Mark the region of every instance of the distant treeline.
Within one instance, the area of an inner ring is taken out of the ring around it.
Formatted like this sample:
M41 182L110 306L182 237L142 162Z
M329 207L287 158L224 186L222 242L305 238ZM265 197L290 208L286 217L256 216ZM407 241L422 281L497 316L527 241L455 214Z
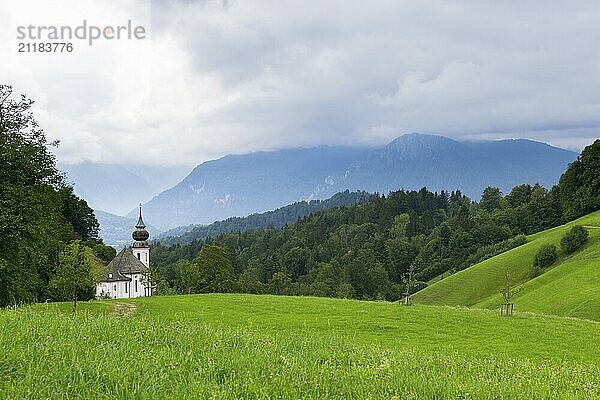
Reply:
M155 242L159 242L163 245L183 244L192 242L194 240L202 240L229 232L241 232L252 229L272 227L278 229L307 215L318 211L330 208L368 202L371 195L363 191L351 192L347 190L336 194L327 200L315 200L298 202L268 212L252 214L246 217L233 217L204 226L184 227L175 228L161 234Z
M458 191L433 193L424 188L419 191L395 191L386 196L377 194L371 196L368 202L317 211L279 229L273 227L226 233L181 245L155 245L152 251L153 272L161 293L181 292L227 291L395 300L399 299L404 291L408 271L412 269L417 280L416 289L424 287L426 281L444 272L454 272L526 242L524 236L559 225L600 208L600 140L589 146L562 176L558 185L549 190L539 185L524 184L513 188L509 194L503 195L498 188L487 187L477 204ZM206 268L207 253L224 262ZM213 281L224 277L227 284L215 286ZM198 256L204 246L207 250L202 257Z

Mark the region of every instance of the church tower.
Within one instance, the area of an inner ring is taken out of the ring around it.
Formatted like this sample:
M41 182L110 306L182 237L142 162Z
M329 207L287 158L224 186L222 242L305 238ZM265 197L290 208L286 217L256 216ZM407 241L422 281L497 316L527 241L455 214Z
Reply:
M147 241L149 237L149 235L142 217L142 208L140 204L139 213L139 217L138 221L136 225L136 230L132 234L132 238L134 239L133 248L133 255L139 260L147 267L149 267L149 251L150 249Z

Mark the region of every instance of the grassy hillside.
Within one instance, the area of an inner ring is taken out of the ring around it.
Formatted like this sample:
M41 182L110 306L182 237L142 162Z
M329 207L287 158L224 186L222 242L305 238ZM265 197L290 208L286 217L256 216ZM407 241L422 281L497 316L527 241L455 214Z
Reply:
M514 298L516 310L541 312L552 314L600 320L600 227L600 212L595 212L563 226L558 227L530 236L527 244L501 254L436 282L413 297L416 302L428 304L462 305L489 308L498 308L501 302L498 290L503 285L504 275L507 268L515 281L526 282L521 291ZM561 236L575 224L587 226L591 237L585 247L568 257L560 256L557 262L543 274L530 281L534 254L543 243L555 243L559 249Z
M238 295L197 295L189 296L144 298L128 302L139 308L120 317L110 311L111 307L123 309L123 304L108 302L81 303L88 310L73 316L65 312L69 304L40 305L0 311L0 398L92 398L96 399L195 398L237 399L242 398L388 399L489 398L595 398L600 396L600 349L597 345L598 322L522 313L514 318L501 318L491 311L424 306L405 307L398 304L315 298Z

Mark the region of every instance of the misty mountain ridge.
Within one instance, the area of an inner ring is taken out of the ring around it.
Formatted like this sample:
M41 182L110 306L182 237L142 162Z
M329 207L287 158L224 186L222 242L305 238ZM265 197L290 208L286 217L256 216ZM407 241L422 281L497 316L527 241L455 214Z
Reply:
M144 214L162 229L191 224L207 224L234 216L242 217L254 213L267 211L299 201L328 198L338 191L328 189L333 183L327 179L341 171L353 162L363 159L372 150L363 148L321 146L303 149L289 149L266 152L259 152L243 155L229 155L219 159L205 162L193 169L189 175L174 187L160 194L144 205ZM133 217L136 210L132 210L127 216Z
M179 182L188 173L190 168L178 166L174 167L159 167L97 163L88 161L77 164L60 164L58 168L66 174L67 182L73 185L75 193L86 200L91 207L96 210L102 210L112 214L121 215L127 214L141 202L146 202L157 194Z
M298 201L330 198L333 194L347 190L385 193L402 188L409 190L425 187L434 191L458 189L476 201L485 187L496 186L506 193L514 186L524 183L539 183L547 187L554 185L567 165L577 157L577 153L526 139L515 139L492 141L460 141L441 136L418 134L404 134L381 148L319 147L261 152L242 155L230 155L198 165L176 186L157 195L144 206L145 217L162 230L190 224L208 224L231 217L272 210ZM127 216L134 217L137 211L133 210Z
M417 189L424 186L434 191L459 189L474 200L478 200L484 188L488 186L496 186L507 194L514 186L524 183L539 183L547 187L554 185L568 164L577 157L577 153L551 146L547 144L524 139L512 139L492 141L459 141L440 136L417 134L407 134L396 139L382 148L374 151L368 159L352 165L343 175L338 177L335 189L344 188L355 190L359 188L371 192L386 193L400 188Z

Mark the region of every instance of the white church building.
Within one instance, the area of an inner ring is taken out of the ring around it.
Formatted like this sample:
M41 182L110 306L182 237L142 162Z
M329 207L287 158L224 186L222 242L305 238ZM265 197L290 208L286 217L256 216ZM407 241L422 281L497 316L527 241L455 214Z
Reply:
M134 240L133 249L123 248L107 266L107 274L101 278L96 288L96 297L101 298L131 298L152 295L152 286L150 280L150 248L148 242L149 235L142 217L142 210L140 205L139 218L132 236Z

